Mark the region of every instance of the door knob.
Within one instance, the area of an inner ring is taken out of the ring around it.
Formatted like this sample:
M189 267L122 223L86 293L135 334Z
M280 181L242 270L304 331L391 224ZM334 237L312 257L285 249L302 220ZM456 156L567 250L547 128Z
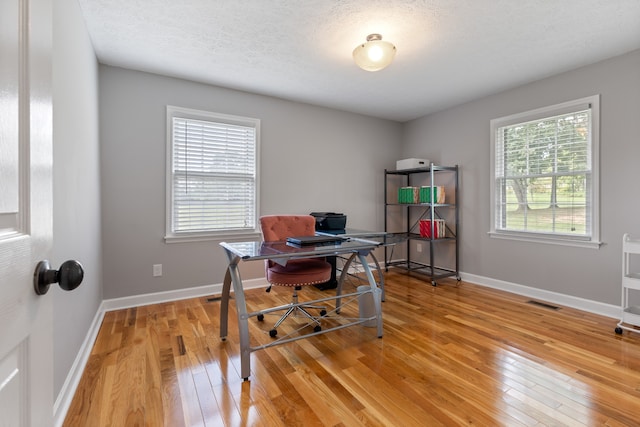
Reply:
M43 295L47 293L51 283L58 283L63 290L70 291L76 289L81 283L83 279L84 273L82 266L78 261L72 260L65 261L58 270L51 269L49 262L46 260L38 262L34 274L34 287L36 294Z

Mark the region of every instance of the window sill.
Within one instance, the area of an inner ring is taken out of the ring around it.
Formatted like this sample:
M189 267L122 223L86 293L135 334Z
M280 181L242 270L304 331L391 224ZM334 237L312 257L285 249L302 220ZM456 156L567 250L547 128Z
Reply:
M488 233L491 238L539 243L566 246L587 248L594 249L599 249L603 243L599 241L587 240L578 240L559 237L552 237L541 235L534 235L521 233L499 232L492 231Z
M183 243L207 241L253 241L260 240L262 237L260 232L249 232L224 233L208 234L167 235L164 238L165 243L169 244L178 243Z

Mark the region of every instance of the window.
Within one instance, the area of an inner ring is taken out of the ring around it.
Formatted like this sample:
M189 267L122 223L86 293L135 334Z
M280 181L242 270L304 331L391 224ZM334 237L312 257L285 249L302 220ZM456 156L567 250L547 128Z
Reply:
M491 202L492 212L491 236L496 237L593 247L599 247L598 196L599 95L506 117L491 120L492 157Z
M259 120L167 106L167 132L168 138L167 163L167 220L166 241L184 241L243 234L257 233L258 173Z

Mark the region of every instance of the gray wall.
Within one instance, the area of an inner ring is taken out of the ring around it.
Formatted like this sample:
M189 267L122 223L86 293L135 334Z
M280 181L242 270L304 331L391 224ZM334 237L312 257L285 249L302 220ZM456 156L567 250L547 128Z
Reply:
M72 292L63 291L57 286L52 286L54 309L54 398L58 395L80 348L102 300L101 244L100 227L100 199L97 62L76 0L55 0L53 10L54 23L53 28L53 198L54 202L53 219L54 242L51 263L54 268L70 258L82 262L85 272L84 280L80 287Z
M259 118L262 122L261 161L261 213L306 213L316 210L345 211L351 226L374 229L383 228L383 168L394 168L396 158L425 157L442 164L461 165L461 270L466 273L502 280L617 305L620 297L621 235L625 232L640 234L640 224L636 219L640 203L633 189L640 177L636 164L640 154L640 146L634 126L640 116L640 51L544 80L403 124L231 90L105 66L98 67L76 0L60 0L54 6L54 248L51 262L56 267L67 259L79 259L85 267L84 285L70 294L54 287L54 391L57 396L102 300L216 283L220 283L226 262L217 241L165 245L165 108L167 104ZM601 227L604 246L596 250L489 239L489 119L597 93L601 93ZM243 268L243 278L262 277L262 267ZM152 264L164 264L164 277L152 278ZM305 161L299 166L290 166L295 159Z
M99 69L103 255L104 275L104 295L107 299L221 283L227 265L218 241L166 244L163 239L165 230L166 104L261 119L260 214L305 213L328 210L340 211L348 214L348 225L375 230L383 226L383 169L395 165L402 133L402 124L314 106L166 77L102 65ZM247 263L241 267L243 279L264 277L262 263ZM163 264L163 277L152 277L152 264Z
M640 184L640 146L638 126L640 111L640 50L628 54L539 81L406 123L402 157L425 157L442 164L459 164L461 168L460 184L461 206L461 270L466 273L505 281L615 305L620 304L621 260L621 240L624 232L640 234L640 198L636 187ZM602 246L599 250L494 239L488 236L489 227L490 145L489 123L491 119L587 96L601 93L600 184L600 216Z

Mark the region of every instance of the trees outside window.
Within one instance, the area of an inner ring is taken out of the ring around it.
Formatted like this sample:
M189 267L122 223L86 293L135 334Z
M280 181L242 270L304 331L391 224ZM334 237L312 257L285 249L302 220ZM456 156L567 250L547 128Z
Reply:
M492 194L492 236L512 237L571 241L598 242L597 213L597 132L598 97L591 97L555 106L503 118L492 120Z

